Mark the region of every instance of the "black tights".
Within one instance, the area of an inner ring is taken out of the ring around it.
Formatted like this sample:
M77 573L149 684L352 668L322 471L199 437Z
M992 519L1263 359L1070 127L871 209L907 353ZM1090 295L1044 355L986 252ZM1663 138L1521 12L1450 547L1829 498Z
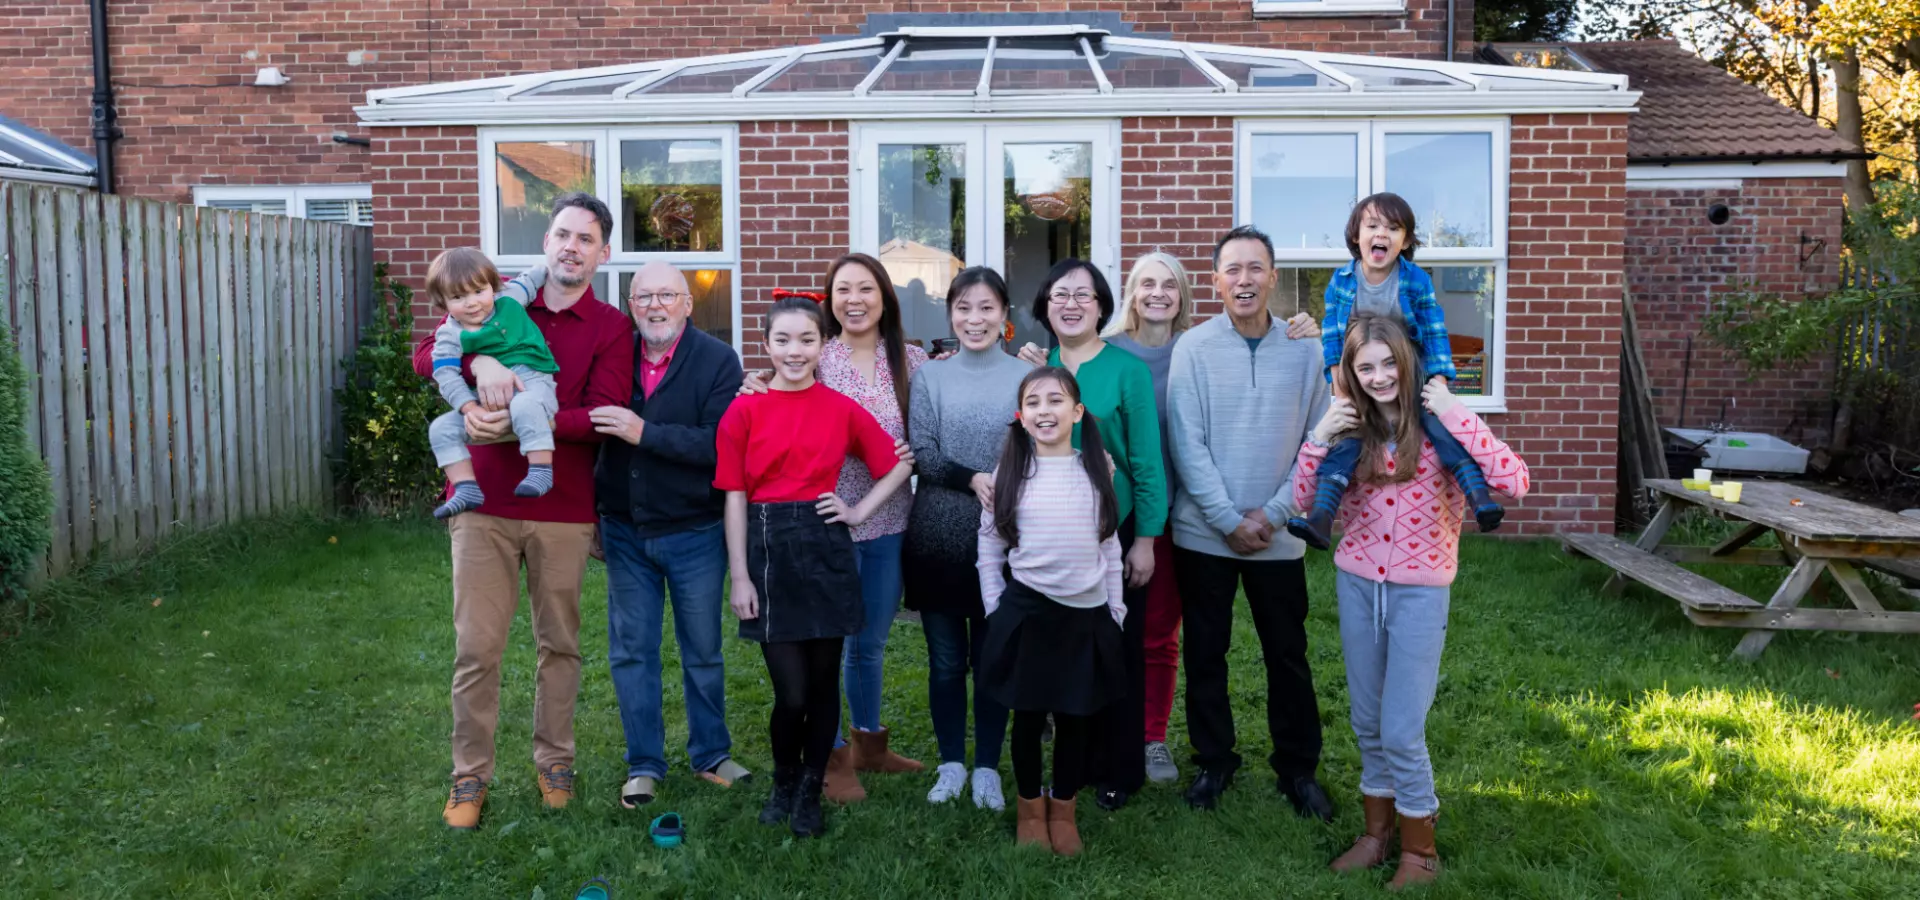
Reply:
M1063 800L1071 799L1085 783L1085 773L1089 717L1068 715L1055 712L1053 716L1053 779L1050 796ZM1010 747L1018 794L1024 800L1040 798L1042 777L1041 738L1047 716L1046 711L1014 711Z
M774 692L774 703L771 714L770 733L774 762L779 767L804 767L816 771L824 771L839 729L839 678L843 638L835 637L761 644Z

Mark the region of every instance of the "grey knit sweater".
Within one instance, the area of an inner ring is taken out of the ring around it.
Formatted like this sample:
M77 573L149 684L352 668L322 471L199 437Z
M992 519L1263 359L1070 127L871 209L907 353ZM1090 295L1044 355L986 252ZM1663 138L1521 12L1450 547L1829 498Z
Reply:
M997 348L976 352L962 349L955 356L923 365L912 379L909 412L910 443L916 458L917 488L902 548L906 607L924 612L983 616L976 562L981 506L968 484L975 473L991 473L997 465L1016 405L1018 385L1033 367Z

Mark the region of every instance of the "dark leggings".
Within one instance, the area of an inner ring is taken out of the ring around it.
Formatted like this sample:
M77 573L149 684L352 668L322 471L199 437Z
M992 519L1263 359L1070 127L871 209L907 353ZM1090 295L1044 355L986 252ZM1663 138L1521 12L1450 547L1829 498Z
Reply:
M1050 796L1068 801L1084 785L1089 717L1057 713L1053 714L1053 779ZM1014 711L1010 747L1018 794L1022 798L1030 800L1040 798L1042 777L1041 738L1048 713L1039 711Z
M775 766L792 767L803 765L809 770L824 771L838 731L840 663L844 638L837 637L761 644L775 695L770 724L770 736Z

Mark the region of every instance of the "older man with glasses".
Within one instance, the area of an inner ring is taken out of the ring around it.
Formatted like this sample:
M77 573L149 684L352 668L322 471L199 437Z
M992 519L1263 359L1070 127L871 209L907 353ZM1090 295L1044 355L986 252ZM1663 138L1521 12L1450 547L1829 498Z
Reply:
M591 410L596 429L608 436L594 473L602 542L609 579L609 661L626 739L629 776L621 791L620 803L629 810L651 801L666 773L661 647L664 607L671 596L688 725L688 762L699 778L725 787L750 776L732 757L725 707L721 612L727 561L722 522L724 495L713 489L716 428L743 381L740 359L728 343L688 326L693 301L684 274L666 263L653 262L634 274L628 308L638 330L628 404Z

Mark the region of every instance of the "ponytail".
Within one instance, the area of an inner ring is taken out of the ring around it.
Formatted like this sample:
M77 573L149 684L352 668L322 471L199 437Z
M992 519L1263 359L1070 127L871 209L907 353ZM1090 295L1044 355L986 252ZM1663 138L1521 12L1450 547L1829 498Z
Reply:
M1033 472L1035 454L1032 438L1025 430L1017 416L1010 423L995 477L993 507L996 531L1009 546L1018 546L1017 508L1027 479Z
M1098 499L1098 518L1099 536L1102 541L1116 533L1118 528L1118 505L1112 470L1094 415L1086 413L1081 424L1081 461Z

